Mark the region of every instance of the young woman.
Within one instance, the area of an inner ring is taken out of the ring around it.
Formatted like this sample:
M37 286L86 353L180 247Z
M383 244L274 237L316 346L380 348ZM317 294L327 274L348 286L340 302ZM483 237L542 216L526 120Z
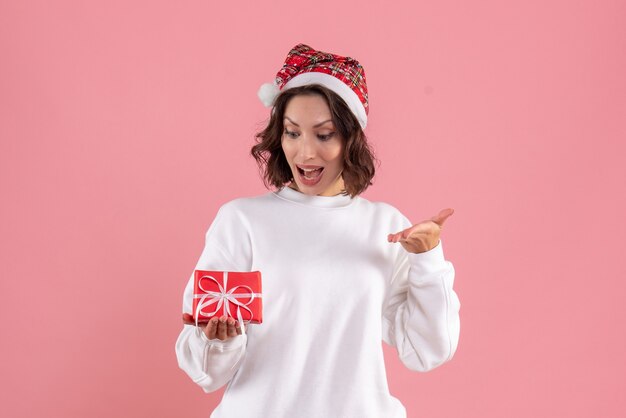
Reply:
M270 119L251 152L261 168L266 185L278 189L262 195L235 199L222 205L206 234L206 244L195 269L226 271L262 271L263 323L243 326L232 318L215 318L197 329L192 317L193 274L188 283L183 298L183 329L175 346L180 367L207 393L228 384L222 400L211 418L351 417L406 417L405 407L388 390L381 340L395 347L402 362L411 370L427 371L451 359L458 345L460 303L453 289L454 268L444 257L440 237L442 225L453 210L445 209L431 219L413 225L399 210L384 202L372 202L359 196L370 184L376 170L363 130L367 124L368 102L364 71L355 59L318 51L299 43L290 52L273 85L260 89L259 96L273 108Z

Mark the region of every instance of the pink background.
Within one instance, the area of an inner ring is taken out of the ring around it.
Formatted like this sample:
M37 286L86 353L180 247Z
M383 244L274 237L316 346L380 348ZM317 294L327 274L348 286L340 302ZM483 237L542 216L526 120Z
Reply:
M449 206L456 210L443 234L447 258L454 263L457 275L455 286L461 300L461 339L453 361L425 375L404 369L392 349L385 348L391 390L406 406L410 417L625 417L626 335L624 244L625 231L626 3L622 1L544 1L267 2L233 3L206 1L149 1L3 1L0 5L0 78L1 290L0 415L7 417L207 417L223 393L204 394L177 366L173 345L181 328L180 311L183 288L202 250L204 235L219 206L232 198L266 193L248 149L269 114L256 97L258 86L272 79L290 48L299 42L359 59L366 69L371 105L368 135L382 163L372 186L363 197L390 202L416 223Z

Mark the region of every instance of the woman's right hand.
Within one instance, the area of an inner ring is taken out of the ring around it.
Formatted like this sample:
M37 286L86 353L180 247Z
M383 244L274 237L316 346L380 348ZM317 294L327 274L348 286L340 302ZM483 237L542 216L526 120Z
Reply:
M228 339L242 334L242 331L239 322L231 318L229 318L224 315L219 318L214 317L206 323L201 323L198 325L204 332L208 339L217 339L224 341ZM192 315L183 312L183 323L189 325L196 325Z

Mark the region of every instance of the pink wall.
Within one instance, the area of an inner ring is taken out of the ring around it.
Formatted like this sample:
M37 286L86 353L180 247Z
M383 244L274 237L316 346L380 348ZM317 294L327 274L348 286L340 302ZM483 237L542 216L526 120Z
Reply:
M625 417L626 333L624 242L625 235L626 3L617 1L503 1L308 2L236 3L232 2L115 1L99 2L4 1L0 5L0 90L1 278L0 415L6 417L207 417L222 393L206 395L177 368L173 345L180 329L181 293L202 249L205 232L219 206L230 198L266 193L248 151L268 112L255 97L258 85L271 80L289 49L298 42L360 59L366 69L371 101L369 135L382 164L366 198L391 202L417 223L447 206L456 209L444 232L447 258L455 264L462 322L460 345L453 361L425 375L404 370L393 350L386 349L391 390L407 407L410 417Z

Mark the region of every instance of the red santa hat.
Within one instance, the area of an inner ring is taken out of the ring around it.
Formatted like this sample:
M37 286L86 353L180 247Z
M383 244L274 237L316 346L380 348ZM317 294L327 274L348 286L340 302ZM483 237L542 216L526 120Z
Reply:
M369 108L368 103L368 96L364 69L358 61L350 57L345 57L322 51L317 51L307 45L300 43L289 52L282 67L277 73L273 83L265 83L258 90L258 97L266 107L272 107L276 98L282 90L303 85L317 83L329 88L340 96L346 103L356 117L363 130L366 126Z

